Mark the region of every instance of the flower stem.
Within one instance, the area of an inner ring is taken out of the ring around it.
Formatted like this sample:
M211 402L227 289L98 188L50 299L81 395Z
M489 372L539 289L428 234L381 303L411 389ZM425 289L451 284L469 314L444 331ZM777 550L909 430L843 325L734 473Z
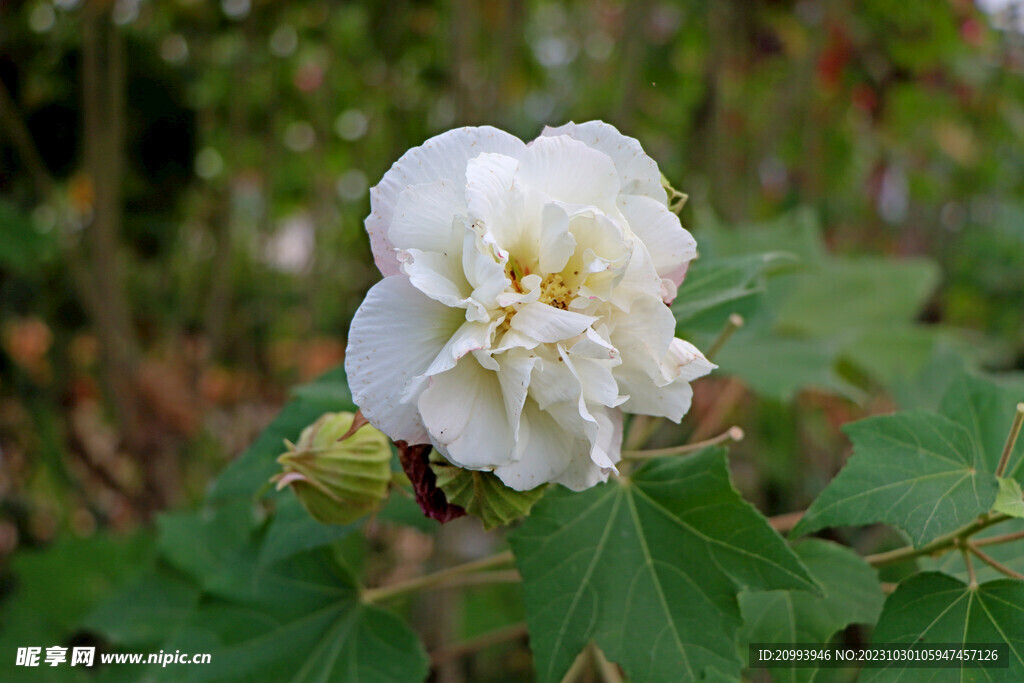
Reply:
M983 515L976 520L953 532L937 538L931 542L919 548L908 546L885 552L866 556L865 561L876 567L935 553L947 550L956 546L961 539L967 539L972 535L988 527L1011 519L1008 515L1000 514L998 515Z
M734 426L722 434L704 441L659 449L622 451L623 459L649 459L667 456L686 454L696 452L713 445L731 441L740 441L744 436L743 430L739 426Z
M733 334L744 325L744 320L742 316L736 313L732 313L716 339L715 339L705 356L709 360L713 359Z
M1011 455L1024 422L1024 403L1018 403L1012 425L1002 452L1000 460L995 473L997 477L1001 477L1006 470Z
M981 560L998 571L1013 579L1024 580L1024 574L1019 573L996 560L977 548L975 544L967 540L966 544L970 551ZM972 581L972 585L976 585L976 581Z
M514 558L511 551L506 551L501 553L469 562L388 586L366 589L362 593L362 600L366 603L374 603L389 599L455 580L464 575L498 566L512 562Z

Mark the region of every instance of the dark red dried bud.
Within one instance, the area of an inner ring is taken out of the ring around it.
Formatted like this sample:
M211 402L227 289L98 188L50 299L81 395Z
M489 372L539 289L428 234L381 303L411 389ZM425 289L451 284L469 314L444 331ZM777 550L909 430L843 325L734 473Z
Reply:
M433 446L428 445L409 445L401 440L394 442L399 451L400 461L404 471L412 484L416 500L426 516L444 523L465 515L466 511L462 507L449 503L445 494L436 484L436 476L429 464L429 454Z

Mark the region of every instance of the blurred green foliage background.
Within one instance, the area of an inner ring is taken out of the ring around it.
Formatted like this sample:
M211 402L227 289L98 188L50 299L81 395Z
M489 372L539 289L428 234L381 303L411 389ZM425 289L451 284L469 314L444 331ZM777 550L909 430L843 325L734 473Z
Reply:
M197 502L211 479L274 417L291 385L314 377L342 361L346 328L366 289L377 279L362 225L370 187L405 149L454 126L491 124L531 140L544 125L603 118L639 139L673 184L691 196L682 216L708 258L725 259L753 252L787 252L816 275L783 274L761 293L764 310L722 353L722 376L699 384L690 437L740 423L751 434L735 461L737 483L769 514L800 509L838 468L846 445L837 426L864 414L927 401L927 383L958 363L1017 373L1024 368L1024 4L1013 0L910 2L835 0L440 1L276 2L269 0L10 0L0 8L0 562L38 548L65 537L69 557L147 555L149 541L108 553L106 535L146 528L156 512ZM680 325L690 338L710 340L723 320L712 311ZM740 286L751 286L761 270L733 263ZM0 600L19 598L17 574L7 571Z

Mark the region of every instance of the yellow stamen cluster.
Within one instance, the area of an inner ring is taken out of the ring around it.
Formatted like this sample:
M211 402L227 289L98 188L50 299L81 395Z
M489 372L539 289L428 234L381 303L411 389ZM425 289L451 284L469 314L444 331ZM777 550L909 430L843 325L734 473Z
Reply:
M573 292L565 282L560 273L552 273L545 277L541 284L541 291L539 302L551 305L562 310L567 310L573 297Z

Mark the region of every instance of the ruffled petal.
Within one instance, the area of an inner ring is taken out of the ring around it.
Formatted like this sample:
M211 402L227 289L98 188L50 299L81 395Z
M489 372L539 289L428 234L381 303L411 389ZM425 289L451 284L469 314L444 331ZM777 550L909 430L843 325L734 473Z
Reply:
M548 136L557 136L566 135L583 142L589 146L606 154L614 163L621 185L622 194L644 195L652 198L663 204L667 204L667 196L661 181L661 174L655 161L646 154L637 139L621 134L613 125L600 121L591 121L580 124L570 123L555 128L546 127L541 135Z
M345 367L353 399L370 423L393 439L414 443L428 443L429 438L418 413L416 402L401 402L407 385L426 370L464 320L463 311L449 308L427 297L412 286L404 275L384 278L371 288L355 315L351 324L345 361Z
M475 358L465 358L449 371L431 378L427 387L420 395L418 405L421 416L433 443L448 460L463 468L489 470L509 462L513 459L515 444L505 406L502 388L497 373L483 368Z
M389 242L396 249L416 249L421 251L441 253L458 246L462 233L456 231L454 218L467 212L464 186L449 180L438 180L433 182L408 187L399 194L388 233Z
M619 206L633 231L645 245L659 276L671 280L677 287L681 284L689 264L696 256L696 242L690 233L682 227L677 216L664 205L649 197L624 195L619 197Z
M376 264L385 276L398 274L399 266L389 234L399 197L407 187L443 180L449 181L459 188L464 187L466 165L469 160L485 152L499 153L519 157L525 149L525 144L517 138L492 126L458 128L441 134L406 152L384 176L379 184L370 190L371 212L365 222Z
M466 308L465 300L472 291L460 267L460 263L441 253L433 252L426 252L416 249L398 252L402 273L408 276L412 285L429 297L450 307Z
M521 349L500 355L498 376L502 391L507 416L511 431L518 441L521 437L520 432L522 410L527 399L532 371L539 358Z
M521 421L519 442L516 450L517 460L493 470L506 486L520 491L527 490L556 479L573 461L585 458L590 445L565 429L548 413L539 409L533 401L528 401L524 408Z
M610 409L594 412L600 427L597 432L599 436L597 443L591 446L587 454L574 457L567 468L554 481L576 491L580 491L606 481L612 470L610 466L619 461L622 436L622 416L619 410ZM598 464L598 460L609 465Z
M613 162L607 155L567 136L536 138L520 157L519 176L523 182L539 189L552 198L566 203L591 205L615 211L615 199L619 193L619 179Z
M566 340L584 332L597 318L569 311L558 309L542 303L533 303L525 305L511 318L510 323L511 328L541 342L550 343Z
M485 349L488 345L494 325L492 324L467 321L461 325L451 337L425 372L423 376L433 376L447 371L453 368L461 358L474 351Z

